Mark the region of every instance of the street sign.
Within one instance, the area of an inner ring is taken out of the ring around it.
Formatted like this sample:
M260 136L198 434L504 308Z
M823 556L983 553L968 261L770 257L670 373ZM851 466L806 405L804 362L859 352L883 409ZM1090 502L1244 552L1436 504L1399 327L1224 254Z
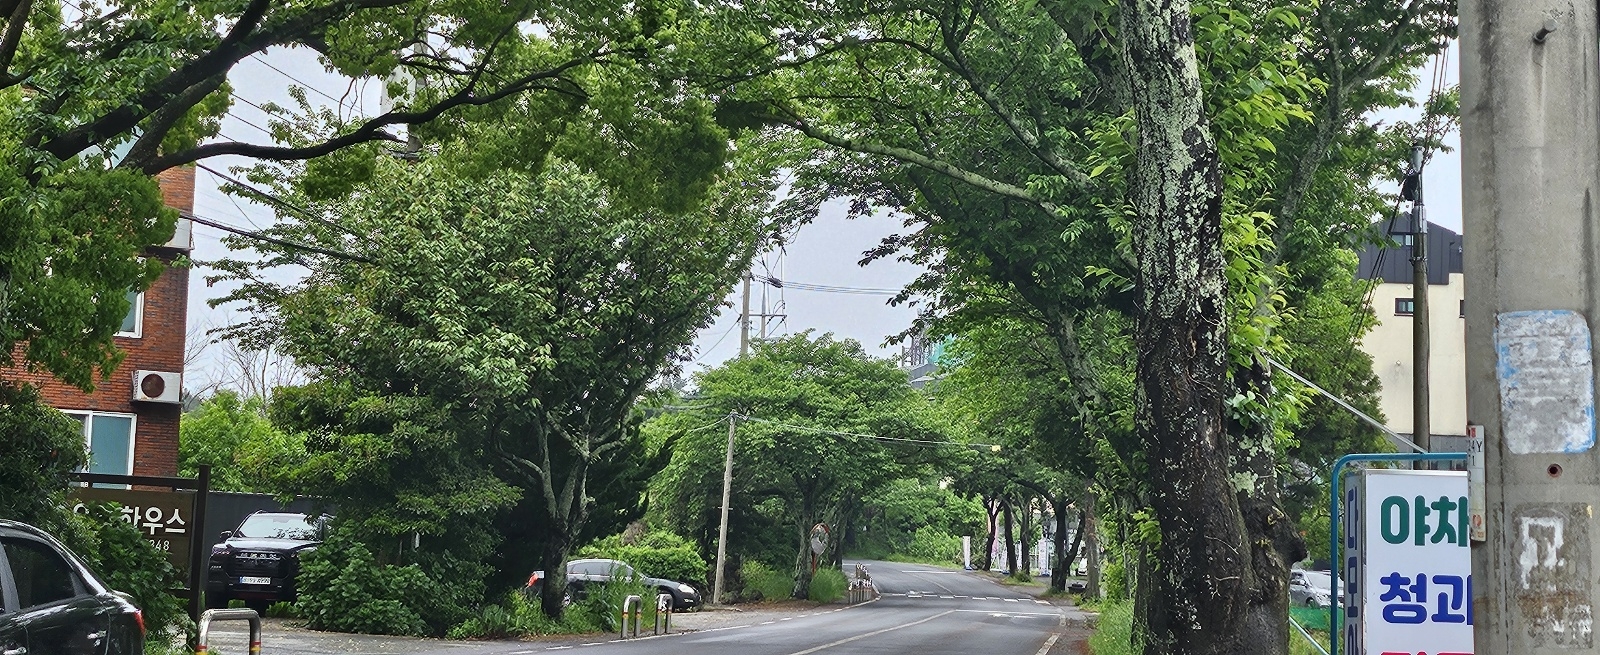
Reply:
M68 494L76 513L87 513L86 502L107 502L121 505L120 517L139 531L144 538L165 554L178 572L189 569L195 501L195 493L189 490L179 491L146 491L110 488L72 487Z
M819 556L825 551L828 543L829 531L825 525L819 523L813 527L810 533L810 546L813 554Z
M1347 568L1346 621L1345 654L1471 655L1474 649L1468 482L1465 472L1365 469L1347 497L1347 515L1356 529L1348 534Z

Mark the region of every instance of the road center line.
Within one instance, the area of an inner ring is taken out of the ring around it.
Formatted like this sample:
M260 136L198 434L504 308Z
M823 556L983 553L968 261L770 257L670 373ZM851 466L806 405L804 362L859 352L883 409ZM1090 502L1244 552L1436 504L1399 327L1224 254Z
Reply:
M819 646L788 654L792 655L809 655L830 648L881 634L922 624L945 616L958 610L949 610L920 620L850 637Z
M1053 633L1044 643L1036 655L1047 655L1050 650L1060 637L1060 633Z
M1063 616L1055 613L1029 612L1017 612L1005 611L985 610L963 609L951 610L957 612L965 612L991 614L1003 614L1007 616L1051 616L1049 617Z

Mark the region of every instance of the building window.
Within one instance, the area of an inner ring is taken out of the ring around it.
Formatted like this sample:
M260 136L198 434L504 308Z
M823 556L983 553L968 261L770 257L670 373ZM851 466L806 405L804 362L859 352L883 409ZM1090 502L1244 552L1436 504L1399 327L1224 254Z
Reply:
M84 438L90 452L90 461L85 471L92 473L101 473L121 475L131 475L133 470L133 457L135 429L135 415L66 410L66 414L82 424Z
M1414 311L1414 302L1413 298L1396 298L1395 303L1395 315L1408 316L1413 315Z
M129 310L115 336L141 338L143 314L144 293L136 291L129 291L127 297L129 301Z
M1459 315L1461 318L1465 318L1465 303L1464 299L1459 301Z

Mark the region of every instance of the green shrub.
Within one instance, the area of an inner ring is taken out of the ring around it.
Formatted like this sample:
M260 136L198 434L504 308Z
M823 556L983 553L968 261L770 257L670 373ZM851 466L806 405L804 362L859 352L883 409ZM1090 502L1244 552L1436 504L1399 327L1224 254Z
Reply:
M395 566L378 564L367 547L341 530L337 530L321 546L302 556L302 567L298 579L299 597L295 607L311 629L375 634L424 635L431 633L428 623L423 620L423 605L437 587L417 565Z
M740 575L746 595L750 595L757 599L768 600L780 600L789 598L793 595L794 580L790 575L774 571L758 561L752 559L744 562L740 569Z
M1089 640L1090 649L1096 655L1133 655L1141 651L1132 645L1133 606L1131 602L1122 601L1104 603L1095 631Z
M244 600L240 599L229 599L226 606L230 609L242 609L246 608L246 604Z
M942 564L957 564L961 562L961 539L935 526L921 526L913 533L910 543L902 554L915 561Z
M1101 571L1101 583L1105 598L1109 601L1126 600L1130 599L1125 566L1119 559L1106 559Z
M619 534L604 538L580 549L574 554L579 558L597 558L614 559L628 563L644 575L700 585L705 585L708 565L690 541L669 532L655 531L641 536L634 544L623 544Z
M813 602L831 603L843 598L848 588L848 583L843 572L837 569L829 568L819 568L815 573L811 581L808 592L808 598Z
M194 624L187 614L185 601L171 594L169 590L184 586L184 579L171 564L166 554L158 550L134 527L123 520L117 504L93 502L85 504L83 514L73 515L63 507L63 526L54 532L70 548L112 589L129 594L142 612L152 642L184 640L194 631Z
M267 607L266 616L273 618L285 618L289 619L300 618L293 603L285 601L280 601L273 603Z

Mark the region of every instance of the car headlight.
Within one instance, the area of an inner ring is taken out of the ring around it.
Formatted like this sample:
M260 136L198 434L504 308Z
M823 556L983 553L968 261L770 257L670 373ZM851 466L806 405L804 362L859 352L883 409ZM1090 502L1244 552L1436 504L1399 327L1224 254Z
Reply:
M686 584L678 583L678 591L685 593L693 593L696 591L692 587Z

